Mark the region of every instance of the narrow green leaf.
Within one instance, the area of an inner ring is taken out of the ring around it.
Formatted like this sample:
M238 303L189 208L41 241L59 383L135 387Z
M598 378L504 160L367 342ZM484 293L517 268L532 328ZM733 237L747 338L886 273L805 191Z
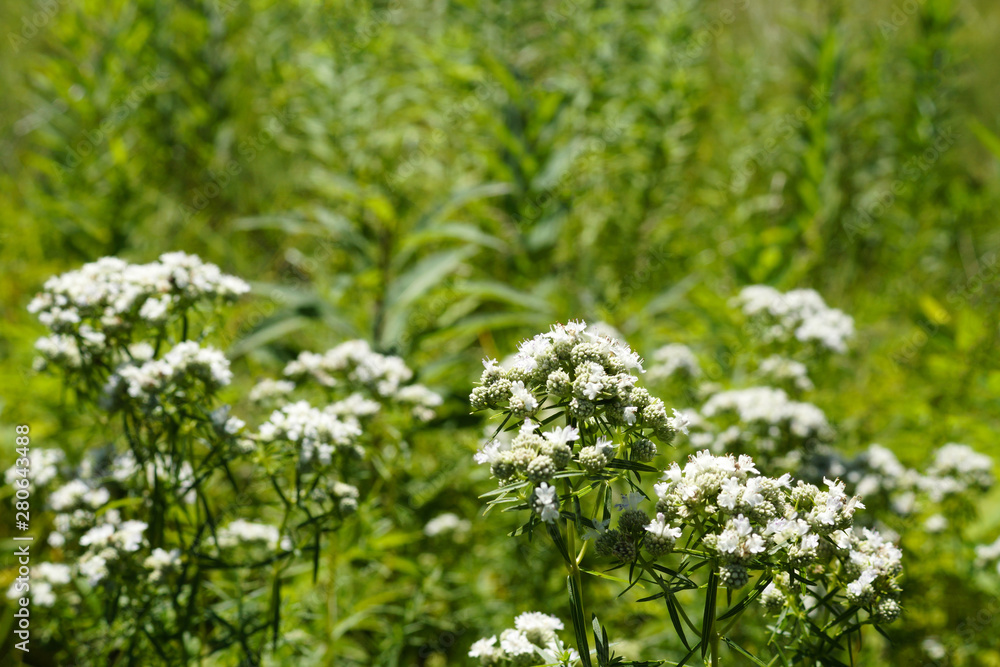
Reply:
M686 637L678 612L675 606L677 603L673 595L666 597L666 602L671 621L675 629L685 648L690 650L691 648Z
M699 642L683 657L681 661L676 664L676 667L682 667L692 658L695 653L699 648L703 647L703 641L699 639ZM702 651L704 655L704 647Z
M718 572L713 567L708 580L702 626L702 638L706 639L711 637L714 631L715 613L719 580ZM704 658L708 650L709 642L703 640L701 650L702 659Z
M752 654L750 653L728 637L722 636L722 640L732 649L750 660L755 664L764 667L768 667L768 664L764 662Z
M560 529L556 521L551 522L545 522L546 527L549 534L552 538L559 552L567 563L572 563L571 557Z
M590 656L589 642L585 625L585 621L580 592L577 587L574 577L571 575L567 577L569 593L569 597L572 619L577 642L577 647L583 667L593 667Z
M722 621L732 617L740 613L751 603L761 595L764 589L771 581L772 577L768 576L760 579L754 589L734 606L716 620Z
M621 469L642 472L655 473L659 471L656 468L636 461L632 461L621 459L614 459L608 464L607 468Z

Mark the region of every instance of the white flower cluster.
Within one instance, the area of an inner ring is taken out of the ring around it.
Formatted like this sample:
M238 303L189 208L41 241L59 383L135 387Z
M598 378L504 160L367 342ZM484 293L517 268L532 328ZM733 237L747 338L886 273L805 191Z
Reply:
M49 495L48 504L51 509L60 512L73 508L79 505L85 505L92 509L96 509L107 503L110 497L110 493L106 488L100 487L95 488L82 479L73 479L55 490Z
M149 575L149 581L155 583L162 580L166 572L178 569L181 564L180 550L175 548L169 551L159 548L155 548L147 558L143 561L143 566L150 570Z
M783 390L771 387L751 387L720 392L711 396L700 411L706 417L714 417L725 414L734 414L743 425L760 427L765 438L778 438L785 432L801 439L817 438L823 440L832 437L832 429L823 411L811 403L792 401ZM769 449L763 441L759 449Z
M502 366L494 360L485 360L481 383L471 394L470 401L474 410L490 408L506 411L516 418L533 416L540 411L564 402L570 415L577 420L605 419L612 425L651 429L656 437L668 443L685 424L676 422L677 413L670 417L661 401L650 396L646 390L635 386L637 379L632 370L643 371L640 357L620 340L593 335L582 322L552 325L551 331L522 342L510 362ZM545 405L551 398L552 406Z
M355 442L362 432L359 424L353 416L341 418L328 408L322 410L314 407L305 401L298 401L274 411L267 422L259 427L257 437L261 442L269 443L279 440L285 440L298 444L301 464L315 462L321 465L330 465L334 453L338 451L360 451Z
M89 325L83 324L75 335L58 333L38 339L35 344L35 349L40 355L35 364L36 370L43 370L51 364L69 370L79 369L86 363L102 356L106 350L106 337L103 333L96 331Z
M331 497L336 501L340 510L344 514L348 514L356 511L358 506L359 492L358 488L349 484L334 480L329 488Z
M540 483L550 479L558 471L564 469L573 458L573 444L579 437L579 430L575 427L556 427L540 435L535 433L539 426L527 418L522 424L518 434L513 438L499 437L486 443L473 457L478 464L490 464L492 473L503 485L510 482L521 476Z
M287 364L283 374L292 380L299 381L309 378L326 387L341 386L346 380L346 385L352 388L362 386L381 397L413 405L412 410L415 417L424 421L432 419L435 414L434 409L442 404L441 396L420 384L404 384L413 378L413 372L400 357L380 354L372 350L367 342L359 339L345 342L321 354L310 352L302 352L297 359ZM278 382L271 381L254 390L259 400L269 398L280 398L295 388Z
M847 352L847 341L854 335L854 320L842 311L828 307L820 295L812 289L796 289L783 294L770 286L756 285L743 288L735 301L748 317L762 318L765 328L762 333L764 342L796 340L803 342L814 342L827 349L839 353Z
M992 471L994 463L991 457L977 452L967 445L954 443L949 443L936 450L933 462L928 469L928 477L948 481L925 489L936 502L948 494L964 492L967 488L989 488L994 482Z
M480 664L486 667L524 667L541 664L570 667L579 663L580 657L575 649L567 647L555 633L564 628L563 622L556 617L539 612L525 612L515 618L515 627L503 631L499 636L499 642L496 635L476 641L471 647L469 657L478 658Z
M4 480L7 485L13 485L16 480L22 478L18 471L23 469L27 471L27 477L35 488L43 488L56 477L59 471L59 466L65 459L65 453L58 449L32 447L29 451L28 457L30 464L27 468L15 465L5 471Z
M908 516L921 512L937 512L939 504L945 500L975 491L986 491L995 482L992 473L993 462L989 457L977 452L967 445L949 443L935 451L932 461L923 473L903 465L891 450L875 443L846 465L849 470L845 477L854 487L855 493L865 498L879 499L890 507L895 514ZM944 516L935 513L925 521L925 530L937 533L947 527L948 521Z
M54 485L46 498L46 507L53 512L53 529L46 538L51 547L62 548L68 540L76 540L97 523L117 525L122 521L118 509L104 509L113 497L106 483L113 481L115 486L123 485L140 494L146 494L155 486L175 492L180 501L190 504L197 499L193 489L194 469L188 461L176 463L168 456L157 454L142 467L136 461L132 453L128 451L104 462L99 468L95 463L97 457L84 459L76 470L70 471L74 476L60 485Z
M676 376L686 379L698 378L702 373L699 363L690 348L685 345L673 343L659 348L652 355L653 362L650 367L647 380L652 382Z
M435 417L435 409L443 403L442 396L420 384L412 384L399 388L395 395L395 400L413 405L412 412L415 417L423 421L429 421Z
M902 569L902 551L886 539L879 532L865 528L859 531L855 528L847 533L845 539L837 540L837 548L849 550L847 573L856 575L855 579L846 585L847 599L854 604L872 607L873 616L877 622L890 622L898 616L900 610L897 599L900 589L896 580Z
M453 513L445 513L437 516L427 522L424 528L424 532L428 537L432 537L450 532L455 533L463 533L468 531L472 524L468 520L462 519L457 515Z
M146 264L131 264L115 257L106 257L75 270L50 278L28 307L54 334L35 343L43 366L50 363L70 369L78 368L107 353L108 336L119 342L127 341L130 332L138 322L160 327L172 314L182 312L198 301L221 299L231 300L249 291L249 285L240 279L222 273L218 267L182 252L161 254L159 261Z
M441 404L441 396L421 385L405 385L413 376L413 372L400 357L376 353L365 340L350 340L320 355L313 352L304 352L294 361L285 366L285 375L295 380L311 378L325 387L334 387L340 383L339 377L345 379L352 386L363 385L380 396L408 403L413 403L423 413Z
M470 398L474 410L489 408L507 410L517 417L526 417L535 414L550 396L558 401L568 401L569 411L576 419L588 419L600 413L615 425L632 425L645 420L650 427L658 426L660 439L669 439L674 434L662 402L657 403L645 390L634 387L637 378L631 371L642 371L641 359L624 342L591 334L583 322L570 322L565 325L555 324L548 333L543 333L521 343L517 353L503 367L494 360L486 360L480 386L475 388Z
M155 413L161 411L167 396L174 395L185 401L192 399L190 392L197 385L203 386L207 394L229 384L232 378L229 361L221 351L211 347L202 347L194 341L186 341L177 344L160 359L149 360L139 364L123 364L110 377L105 387L105 392L111 399L113 404L135 403Z
M363 418L377 414L381 409L381 405L376 401L366 398L359 393L353 393L346 398L329 405L324 409L328 412L342 418L347 417Z
M7 596L11 600L23 597L30 589L30 596L31 604L43 607L52 607L57 600L53 587L70 583L73 571L69 565L43 562L31 567L29 589L25 590L16 582L8 589Z
M144 534L149 525L145 522L136 520L121 521L119 513L115 510L109 510L100 515L104 522L91 527L79 540L79 545L88 548L79 559L77 566L79 574L87 578L92 587L108 577L114 562L120 558L122 554L136 552L145 545Z
M780 384L785 383L791 384L796 389L800 391L809 391L814 389L814 385L808 374L808 369L803 363L777 355L773 355L762 360L758 367L758 373Z
M1000 536L992 544L980 545L975 546L976 564L980 567L994 567L999 575L1000 573Z
M864 507L859 498L846 495L844 482L825 479L826 491L801 481L794 483L788 473L778 478L760 476L750 456L714 456L706 450L690 457L683 469L675 463L664 472L664 481L655 485L657 516L646 524L641 544L654 558L669 552L686 531L719 565L719 581L728 588L740 588L749 581L749 570L774 571L779 574L761 597L763 604L777 610L801 592L791 585L789 573L806 568L811 578L826 576L834 578L828 584L844 586L847 602L866 608L877 622L891 622L899 612L897 579L901 571L901 551L877 532L853 527L855 511ZM639 544L634 527L635 519L626 520L631 509L620 516L618 530L604 532L597 541L597 553L634 561Z
M236 519L218 530L216 536L217 546L221 549L232 549L254 543L263 545L269 550L275 550L280 546L284 549L290 548L290 543L286 538L282 541L278 527L272 525L251 522L241 519Z
M289 380L276 380L269 378L265 378L257 383L251 390L248 397L251 402L261 404L272 402L284 402L287 396L295 390L296 384Z

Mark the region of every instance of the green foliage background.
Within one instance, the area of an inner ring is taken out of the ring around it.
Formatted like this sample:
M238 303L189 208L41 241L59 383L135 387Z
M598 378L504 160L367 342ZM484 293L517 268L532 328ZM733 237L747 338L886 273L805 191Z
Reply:
M195 253L255 285L227 326L236 372L253 378L299 352L362 336L421 370L421 381L450 397L437 431L401 462L392 504L369 509L333 556L341 611L305 643L317 664L463 664L468 643L503 626L527 599L566 604L552 553L502 537L504 519L477 519L486 476L469 463L480 427L464 402L484 356L504 356L523 337L570 317L611 323L643 354L671 340L693 344L728 370L728 300L745 284L816 288L830 304L854 315L859 330L851 360L819 380L815 400L837 424L846 453L879 441L912 465L945 441L965 442L1000 459L1000 364L997 357L1000 230L997 6L984 0L831 1L772 5L754 0L649 2L367 2L231 0L53 1L2 5L0 88L1 397L4 468L13 460L13 424L30 423L40 445L81 452L95 436L52 378L31 373L32 345L43 329L23 309L45 278L108 254L145 262L170 249ZM898 661L919 660L922 635L948 636L985 601L962 581L979 575L954 562L908 563L961 584L917 605L898 627ZM445 510L475 519L466 545L435 542L421 535L423 522ZM670 639L666 619L619 611L641 657ZM981 542L996 538L1000 512L995 492L971 532ZM983 649L954 663L1000 665L1000 653ZM998 620L991 617L980 637L996 636Z

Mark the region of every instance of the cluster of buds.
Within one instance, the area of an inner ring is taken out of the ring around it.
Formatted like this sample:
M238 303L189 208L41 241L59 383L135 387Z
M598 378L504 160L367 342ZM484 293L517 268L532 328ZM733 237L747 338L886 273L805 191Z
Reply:
M514 418L531 418L546 408L564 408L573 420L599 419L610 426L649 429L661 442L670 442L684 423L678 423L678 414L668 415L663 402L653 397L644 389L635 385L638 378L632 371L642 372L641 358L623 342L588 332L583 322L570 322L565 325L554 325L550 331L523 342L509 364L502 365L494 360L485 360L480 385L473 390L470 400L474 410L491 409L506 411Z

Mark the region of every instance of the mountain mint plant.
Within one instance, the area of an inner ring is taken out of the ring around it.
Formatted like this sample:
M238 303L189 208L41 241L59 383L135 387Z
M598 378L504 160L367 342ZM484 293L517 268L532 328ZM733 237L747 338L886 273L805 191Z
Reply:
M250 291L248 284L189 254L169 253L146 265L105 258L49 280L29 308L50 331L36 343L38 370L55 371L104 430L79 463L70 463L59 449L35 448L5 474L5 482L19 490L29 486L44 510L48 561L37 554L31 568L32 603L54 610L38 634L73 633L100 664L134 664L142 656L157 655L162 664L190 664L208 659L255 665L282 647L284 617L291 612L283 602L282 586L299 573L312 573L314 581L335 533L359 509L374 474L370 459L404 447L408 433L433 418L441 397L411 380L414 374L399 357L378 354L363 341L348 341L321 355L305 352L286 366L283 378L261 380L247 396L248 413L262 415L248 425L224 398L242 398L232 386L235 374L225 353L209 343L218 333L220 308ZM7 592L15 600L27 591L16 581Z
M899 615L901 551L875 530L854 528L855 513L864 507L859 498L846 495L844 482L825 478L822 487L793 479L788 473L776 478L760 474L751 456L697 452L683 465L653 466L662 456L653 440L667 445L687 429L687 418L637 385L640 357L622 342L593 333L583 323L571 322L524 342L507 364L486 359L484 372L470 399L474 409L492 409L501 415L494 437L474 456L477 462L488 466L501 488L488 494L490 508L506 503L508 511L527 511L527 519L514 535L544 530L566 563L570 606L580 663L591 666L582 573L598 575L593 567L627 568L628 586L653 589L643 600L662 603L688 653L681 665L698 655L715 666L723 643L736 653L750 654L733 639L736 626L756 604L773 614L768 645L784 664L821 664L831 652L850 651L852 637L865 625L887 624ZM484 664L523 664L490 642L477 644L472 653ZM630 664L612 655L606 633L593 618L597 664ZM695 592L703 599L701 611L693 617L685 608ZM661 477L651 489L644 485L642 475ZM815 429L827 427L825 421L810 416ZM791 410L790 424L801 418ZM597 561L588 568L589 553Z

